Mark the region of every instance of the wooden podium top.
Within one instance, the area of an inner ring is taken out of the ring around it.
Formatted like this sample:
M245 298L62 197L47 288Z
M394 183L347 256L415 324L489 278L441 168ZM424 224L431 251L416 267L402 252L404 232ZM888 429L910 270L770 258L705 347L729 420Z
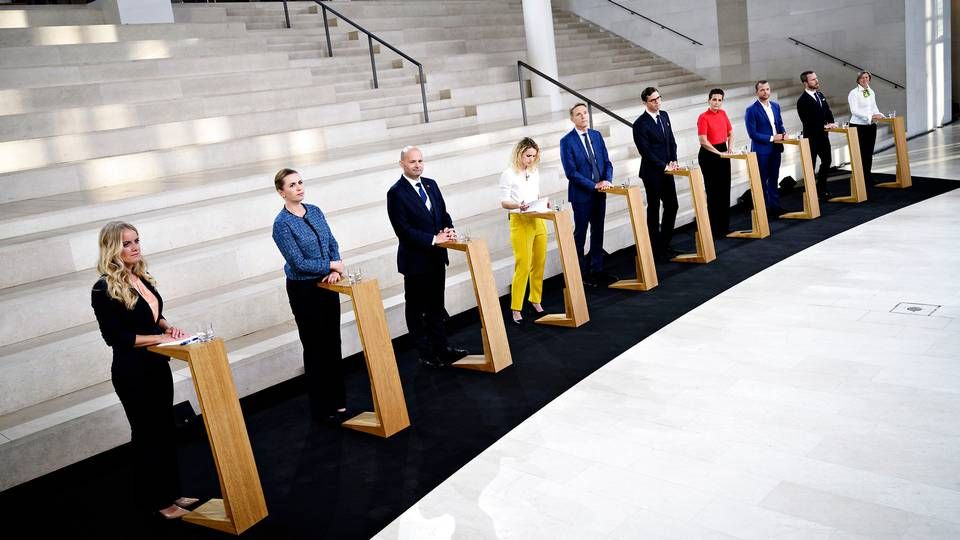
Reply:
M479 243L484 242L480 239L472 239L468 241L457 241L445 242L437 244L437 246L449 249L466 252L470 249L471 245L479 245Z
M376 278L364 279L361 281L352 285L345 278L341 278L341 280L335 283L326 283L318 282L317 287L337 292L349 296L353 296L355 288L364 287L369 287L372 282L372 287L378 287Z
M632 190L638 189L641 187L638 185L628 185L630 186L622 185L616 185L607 189L603 190L604 193L609 193L621 195L626 195Z
M740 159L744 160L748 159L748 156L754 152L747 152L745 153L722 153L720 157L727 159Z
M522 214L532 216L538 218L556 221L558 215L567 211L563 210L561 211L535 212L526 212Z
M680 176L687 177L691 176L693 169L680 167L675 169L665 171L665 174L675 176Z
M834 128L824 128L824 132L841 133L848 134L851 130L855 130L855 128L851 126L846 128L838 126Z
M896 116L894 117L886 117L878 119L874 119L873 121L879 123L892 123L890 124L896 123L897 119L901 119L904 117Z
M795 145L800 145L802 139L796 138L785 138L779 141L772 141L776 144Z
M146 348L150 351L166 356L189 362L192 356L204 348L212 346L212 344L218 342L223 346L222 338L215 338L208 342L196 342L185 345L150 346Z

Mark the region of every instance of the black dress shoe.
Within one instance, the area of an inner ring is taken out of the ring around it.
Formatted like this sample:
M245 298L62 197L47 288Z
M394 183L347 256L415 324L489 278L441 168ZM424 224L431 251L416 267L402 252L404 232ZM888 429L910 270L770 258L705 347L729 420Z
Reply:
M441 361L447 364L452 363L465 357L470 353L465 349L448 346L440 355Z
M442 362L439 358L435 357L420 357L419 361L422 366L427 367L433 369L437 369L446 367L449 363Z
M678 256L684 253L671 247L669 247L665 250L664 254L666 259L670 259Z
M511 317L510 321L513 325L518 327L522 327L523 325L524 320L522 319L512 319Z
M619 277L614 274L604 271L594 273L593 277L599 286L608 286L613 283L619 281Z
M594 288L599 286L599 282L594 274L588 274L583 277L583 285L586 287L590 287Z

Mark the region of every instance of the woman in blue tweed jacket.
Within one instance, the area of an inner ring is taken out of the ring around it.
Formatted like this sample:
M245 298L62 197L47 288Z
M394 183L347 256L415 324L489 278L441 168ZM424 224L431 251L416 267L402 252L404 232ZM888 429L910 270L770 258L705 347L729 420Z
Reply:
M338 424L346 419L344 372L341 351L340 328L340 305L338 293L317 287L317 282L338 282L344 270L337 243L320 208L304 203L303 180L297 171L283 168L274 176L275 187L285 204L274 221L272 237L285 260L286 289L303 348L303 361L312 418L330 424Z

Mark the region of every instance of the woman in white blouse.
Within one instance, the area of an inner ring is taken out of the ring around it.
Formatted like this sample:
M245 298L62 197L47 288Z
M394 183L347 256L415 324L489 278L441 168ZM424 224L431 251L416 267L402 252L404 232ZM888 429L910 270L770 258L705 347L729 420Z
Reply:
M515 269L512 281L511 298L512 322L517 325L522 324L522 314L523 296L529 280L530 292L529 301L536 312L543 313L541 302L547 239L546 228L542 219L523 214L540 196L538 165L540 160L540 149L536 142L530 138L525 138L516 144L512 152L511 166L502 172L499 183L501 206L509 211L510 236L515 258Z
M857 78L857 86L851 90L848 96L848 102L851 115L850 124L856 128L859 141L859 146L865 181L873 184L872 173L872 165L877 126L873 121L885 117L880 112L876 103L876 94L870 86L871 74L866 71L861 71Z

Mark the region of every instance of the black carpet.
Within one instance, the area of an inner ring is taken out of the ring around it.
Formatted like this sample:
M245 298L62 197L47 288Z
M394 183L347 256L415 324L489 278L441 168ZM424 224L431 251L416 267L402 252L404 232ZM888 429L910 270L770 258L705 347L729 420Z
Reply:
M540 408L627 349L710 298L775 263L825 239L887 213L954 189L960 182L915 177L913 188L905 190L869 189L869 201L858 205L821 203L823 216L815 221L773 220L771 237L763 240L718 240L716 261L707 265L658 263L659 287L646 293L592 288L587 290L591 321L578 330L530 325L507 328L515 365L496 375L460 370L432 370L418 366L415 353L404 338L394 341L412 426L386 440L350 431L311 424L301 379L290 381L241 400L270 515L243 535L248 538L369 538L454 472ZM8 526L19 521L38 533L67 532L84 537L228 538L223 534L181 522L168 522L139 514L132 508L130 450L126 445L1 493L0 508ZM204 498L218 497L219 488L202 425L181 429L180 457L185 495ZM348 382L348 402L352 410L370 410L369 386L360 356L353 356ZM451 341L481 351L479 327L475 309L451 319ZM608 268L622 277L632 277L634 250L629 248L608 256ZM562 310L561 277L546 282L544 307L553 313ZM674 244L692 249L692 229L688 225L676 233ZM742 209L731 214L735 228L749 228L749 215ZM783 205L789 210L801 208L800 193L786 194ZM834 192L846 183L832 182Z

